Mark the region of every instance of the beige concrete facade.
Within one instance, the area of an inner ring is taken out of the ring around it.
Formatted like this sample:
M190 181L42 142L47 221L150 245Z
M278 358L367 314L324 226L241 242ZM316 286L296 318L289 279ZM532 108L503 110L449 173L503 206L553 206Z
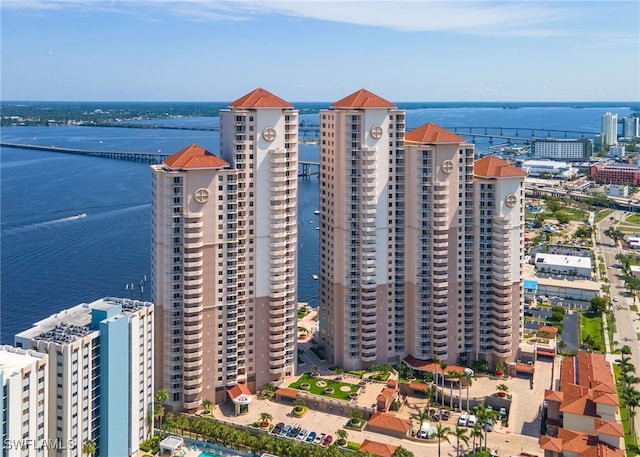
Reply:
M206 398L219 404L225 400L228 388L244 382L253 392L267 381L276 381L294 373L296 358L297 218L298 114L289 103L262 89L256 89L220 111L220 158L196 145L191 146L153 167L153 207L152 290L158 310L157 385L170 391L168 405L177 410L195 411Z
M515 361L523 324L524 193L523 186L524 172L496 157L481 159L479 173L474 162L474 148L461 137L430 122L405 134L405 113L387 101L363 89L333 104L329 109L321 111L320 162L321 238L320 263L320 336L330 362L349 370L382 363L398 363L409 354L424 361L435 357L448 364L455 364L460 360L486 359L491 363Z

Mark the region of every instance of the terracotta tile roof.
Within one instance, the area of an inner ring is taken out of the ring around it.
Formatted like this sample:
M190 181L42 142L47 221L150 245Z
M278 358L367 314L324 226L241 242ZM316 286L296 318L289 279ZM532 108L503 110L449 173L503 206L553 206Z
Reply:
M382 390L380 394L378 395L377 400L381 400L386 402L387 404L393 398L397 391L393 388L387 387Z
M563 451L562 444L562 439L544 435L540 437L539 443L541 448L545 450L549 450L550 451L559 453Z
M279 396L287 398L297 398L298 392L296 389L288 388L278 388L275 393Z
M232 387L227 389L227 390L232 399L238 398L241 395L252 395L250 390L249 389L246 384L240 383Z
M429 122L405 134L405 142L426 143L463 143L467 140L460 136L433 123Z
M558 431L558 437L554 438L546 436L541 436L539 441L541 449L557 452L572 452L584 457L622 457L625 455L623 449L618 449L604 442L599 440L597 436L561 428Z
M397 447L390 444L382 443L369 440L365 439L359 449L360 453L368 452L376 456L383 457L392 457Z
M530 365L526 363L516 363L516 370L517 372L526 373L534 373L535 369L533 365Z
M423 391L429 389L430 387L428 384L416 381L410 381L409 384L410 389Z
M527 173L502 159L492 155L490 155L478 160L474 164L474 173L476 176L487 177L526 177Z
M425 361L417 359L411 355L407 355L403 360L404 363L411 368L419 371L432 372L436 369L436 372L441 374L443 370L441 369L440 364L437 364L432 361ZM454 365L448 365L444 370L444 374L449 374L449 372L465 374L465 367Z
M389 379L387 382L387 387L394 388L396 388L398 384L397 380L393 379Z
M258 107L291 108L293 107L293 105L277 96L262 88L258 88L240 98L230 103L228 106L231 107L258 108Z
M539 327L538 331L541 332L545 332L549 334L553 337L557 336L558 331L555 327L543 325Z
M395 108L396 105L380 97L365 89L361 89L338 101L331 105L332 108Z
M548 348L544 347L536 346L536 351L539 355L554 356L555 356L556 352L555 349Z
M577 355L578 374L580 378L576 381L580 385L594 388L597 384L606 384L611 387L608 391L612 393L616 392L615 387L615 383L610 365L606 360L603 354L590 353L581 351Z
M620 437L624 437L624 431L623 427L621 423L606 421L599 419L594 420L595 431L600 434L610 435Z
M411 423L409 420L400 418L392 414L378 411L370 417L367 424L379 428L400 432L405 434L409 432L411 428Z
M545 389L544 398L545 400L549 400L558 402L562 402L563 400L563 393L559 391L549 390L550 389Z
M168 167L173 168L189 169L198 168L222 168L230 166L227 162L204 149L204 148L196 144L193 144L163 160L163 164Z

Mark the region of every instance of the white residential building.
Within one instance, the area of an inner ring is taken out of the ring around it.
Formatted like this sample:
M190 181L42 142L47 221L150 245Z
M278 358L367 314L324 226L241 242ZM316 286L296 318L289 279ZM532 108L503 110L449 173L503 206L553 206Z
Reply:
M52 448L59 443L47 440L49 387L48 376L48 355L32 350L25 350L5 345L0 347L0 379L2 387L2 442L3 456L10 457L44 457L49 455L49 449L42 446L43 442L50 443ZM66 446L73 447L74 443L61 443L60 447Z
M617 137L618 119L617 114L607 112L602 116L601 129L602 142L603 146L609 146L617 144Z
M624 133L624 137L628 139L632 139L640 137L640 117L636 116L628 116L623 119Z
M140 443L152 437L152 425L147 419L153 415L154 388L153 379L153 355L154 341L153 304L120 298L104 298L88 304L83 304L64 310L36 323L33 327L15 335L15 346L48 354L49 362L47 367L49 380L48 423L47 438L62 443L76 443L76 449L66 446L49 453L51 457L76 457L85 440L93 440L97 446L96 456L136 456Z
M584 138L575 139L557 138L536 138L531 141L531 153L534 158L541 159L547 159L567 161L588 161L593 154L593 143L590 139Z

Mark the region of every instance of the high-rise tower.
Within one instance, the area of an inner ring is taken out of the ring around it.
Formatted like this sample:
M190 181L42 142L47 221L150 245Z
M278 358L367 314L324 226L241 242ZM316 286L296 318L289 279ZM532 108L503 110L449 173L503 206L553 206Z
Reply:
M606 112L602 117L601 127L602 143L604 146L608 146L612 145L617 144L617 135L618 119L617 114Z
M393 253L397 210L393 205L393 171L394 163L404 144L405 114L390 102L363 89L335 103L329 109L320 111L321 136L320 141L320 331L330 361L346 369L355 369L367 365L387 362L395 353L395 333L388 325L393 325L395 313L394 287L395 281Z
M168 404L178 410L194 411L205 398L217 403L225 400L228 388L241 384L254 391L268 381L273 381L294 373L296 359L297 255L297 204L298 116L292 105L263 89L256 89L220 111L220 158L196 145L192 145L153 167L152 285L158 320L157 385L167 389L170 395Z
M320 112L320 192L321 221L320 260L320 333L330 361L346 369L355 369L374 364L399 362L407 357L423 360L437 359L452 365L459 360L483 359L493 363L515 360L520 333L522 305L523 187L524 172L498 158L483 159L474 164L474 148L461 137L430 122L405 134L405 113L389 102L365 90L360 90ZM477 284L481 272L484 282Z

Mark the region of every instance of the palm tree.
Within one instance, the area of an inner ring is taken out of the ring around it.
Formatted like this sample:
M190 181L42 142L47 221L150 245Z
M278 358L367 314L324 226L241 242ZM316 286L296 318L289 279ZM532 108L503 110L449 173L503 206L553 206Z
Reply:
M82 449L82 453L89 456L93 456L96 452L97 448L96 442L90 439L86 439L83 444Z
M411 415L410 418L416 420L418 423L418 427L419 429L424 422L429 422L430 418L429 409L428 405L422 410L418 410L418 412Z
M456 456L459 457L460 455L461 448L460 447L460 443L461 439L467 446L469 441L469 436L467 436L467 429L457 426L457 424L452 434L456 437L457 442L456 447Z
M441 394L442 398L442 406L444 409L444 387L445 375L445 371L444 371L447 367L448 366L446 362L442 361L441 360L440 365L442 372L442 390Z
M437 386L437 367L439 366L440 362L440 358L434 352L433 358L434 368L433 377L433 381L436 386ZM437 402L437 397L436 400Z
M154 418L158 419L159 423L159 424L158 428L162 428L162 418L164 417L165 411L165 407L158 403L157 402L154 406Z
M262 423L268 423L273 420L273 416L269 413L267 412L263 412L261 413L260 414L260 419Z
M458 385L459 389L458 402L458 406L459 410L462 410L462 379L465 375L459 372L449 372L449 378L457 380ZM453 409L452 405L451 408Z
M348 436L348 432L347 431L343 429L339 429L336 433L337 439L338 437L337 444L342 445L346 444Z
M162 419L164 415L165 409L164 411L163 403L167 401L169 397L169 393L168 393L167 389L161 388L163 389L158 390L156 394L156 400L159 406L156 410L154 407L154 415L160 419L160 429L162 426Z
M472 376L470 372L465 371L465 376L467 388L467 411L469 411L469 389L472 384Z
M636 437L635 436L634 426L635 420L634 420L636 413L635 409L640 405L640 392L630 387L623 389L623 394L624 402L628 410L630 427L630 433L632 437Z
M433 436L438 439L438 457L441 457L441 442L443 439L450 443L449 436L453 433L449 427L443 427L439 422L436 427L436 430Z
M471 439L472 437L473 439L473 452L475 455L476 447L476 438L478 438L480 443L480 445L482 445L483 433L482 429L481 429L479 424L476 422L473 426L470 432Z
M205 411L211 411L211 408L213 404L214 403L210 400L205 398L205 399L202 400L202 405Z
M484 446L487 447L487 432L486 425L489 420L495 421L496 416L496 412L492 410L488 410L485 406L480 406L476 414L477 418L477 422L484 431Z
M364 416L362 411L361 410L356 408L351 412L350 417L350 422L354 425L360 425L362 421Z

